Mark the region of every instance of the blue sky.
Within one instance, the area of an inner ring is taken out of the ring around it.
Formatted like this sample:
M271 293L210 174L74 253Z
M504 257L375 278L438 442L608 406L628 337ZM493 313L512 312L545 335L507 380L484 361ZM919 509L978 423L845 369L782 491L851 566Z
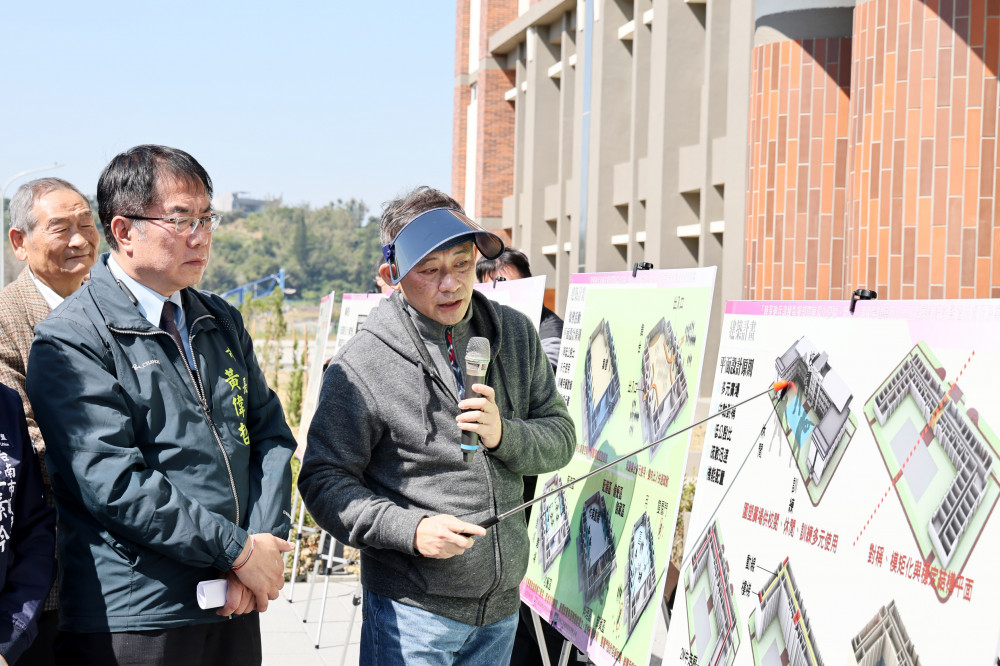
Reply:
M373 211L395 194L422 183L449 190L454 72L455 3L441 0L372 2L320 1L84 2L62 0L48 3L7 2L0 20L0 83L0 184L19 171L62 161L67 166L47 173L68 179L89 195L94 193L101 168L119 151L140 143L161 143L186 149L207 168L218 192L240 190L256 195L283 196L285 203L319 206L340 198L361 198Z

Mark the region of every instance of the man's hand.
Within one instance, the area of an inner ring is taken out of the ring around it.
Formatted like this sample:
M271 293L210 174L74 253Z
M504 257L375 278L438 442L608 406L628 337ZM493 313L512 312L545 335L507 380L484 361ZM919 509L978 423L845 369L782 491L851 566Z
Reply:
M240 581L235 572L229 571L226 576L227 584L227 595L225 605L216 612L219 616L239 615L247 613L255 609L256 605L256 601L251 591Z
M294 547L291 543L267 533L252 535L247 541L243 550L236 560L237 565L249 557L238 571L232 572L252 594L256 601L256 610L263 612L267 610L268 600L275 600L284 583L284 564L282 553L291 551ZM253 550L251 554L251 538L253 542Z
M474 544L473 539L468 535L485 536L485 529L477 525L465 522L451 515L436 515L423 518L418 524L414 540L416 550L425 557L443 559L462 554Z
M455 418L460 429L478 434L481 442L488 449L495 449L500 443L502 435L502 424L498 407L495 402L495 389L485 384L473 384L472 389L483 397L468 397L457 404L464 411Z

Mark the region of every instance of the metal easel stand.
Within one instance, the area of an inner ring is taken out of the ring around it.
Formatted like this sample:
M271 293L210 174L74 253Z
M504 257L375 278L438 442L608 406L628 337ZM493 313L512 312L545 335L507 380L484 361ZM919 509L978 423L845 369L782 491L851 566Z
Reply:
M290 604L293 600L294 586L295 586L301 546L302 535L320 532L318 528L304 525L305 515L305 507L300 494L296 491L293 504L298 506L298 515L296 523L293 526L289 536L289 541L294 541L294 549L292 553L292 565L289 585L284 593L286 599ZM291 511L295 514L295 505Z
M542 629L542 620L535 610L531 609L532 620L541 655L543 666L552 666L549 656L544 635ZM558 666L567 666L573 650L573 644L564 638L558 662ZM672 614L670 606L664 597L661 601L661 609L665 627L669 629ZM352 616L352 628L353 626L353 614ZM1000 666L1000 660L997 665Z
M358 563L356 560L347 559L340 555L336 554L338 542L326 530L320 530L321 536L317 556L309 586L306 603L303 613L303 623L308 622L309 610L312 602L316 580L320 573L321 565L323 569L324 583L315 644L318 650L322 631L328 594L328 590L331 573L347 573L347 566ZM354 607L352 611L351 630L353 629L354 616L357 607L360 603L360 577L359 580L359 587L352 600ZM346 655L347 640L345 640L344 651L342 658ZM325 553L323 549L325 543Z
M531 608L531 613L533 625L542 660L543 666L552 666L542 628L542 620L535 610ZM570 641L563 639L562 646L558 662L558 666L567 666L574 647Z

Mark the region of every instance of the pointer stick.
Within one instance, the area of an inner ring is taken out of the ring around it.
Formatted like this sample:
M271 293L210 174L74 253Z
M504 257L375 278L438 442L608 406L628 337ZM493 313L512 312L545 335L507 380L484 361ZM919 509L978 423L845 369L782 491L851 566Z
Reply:
M701 420L612 461L572 481L557 487L535 498L497 516L493 516L478 525L484 528L488 528L507 518L552 495L623 461L647 450L710 420L733 410L737 407L747 403L772 391L780 395L791 382L784 380L773 383L768 389L706 417Z

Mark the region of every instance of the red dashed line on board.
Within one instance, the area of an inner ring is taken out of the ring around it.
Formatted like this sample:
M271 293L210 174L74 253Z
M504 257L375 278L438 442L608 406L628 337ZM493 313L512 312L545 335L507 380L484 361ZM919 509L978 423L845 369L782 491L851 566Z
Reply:
M945 403L950 396L962 375L974 356L975 352L972 352L946 393L935 409L926 425L919 435L917 442L909 453L906 459L872 512L854 541L852 547L857 545L862 536L889 494L903 475L903 471L917 449L918 446L923 442L924 436L944 407Z

